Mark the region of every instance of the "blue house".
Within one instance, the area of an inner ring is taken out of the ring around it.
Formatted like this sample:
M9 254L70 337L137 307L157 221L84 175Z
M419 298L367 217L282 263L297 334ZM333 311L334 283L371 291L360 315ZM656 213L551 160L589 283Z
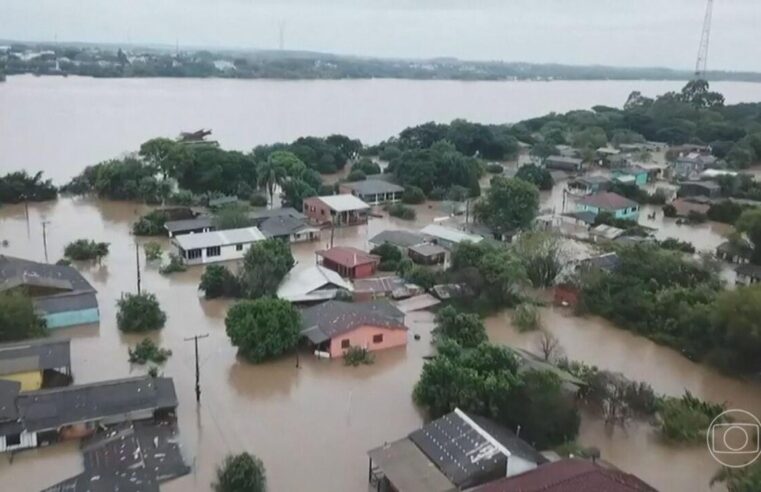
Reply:
M18 258L0 255L0 292L19 290L24 292L30 296L38 313L47 322L47 327L52 329L77 325L95 323L99 322L99 311L95 289L77 270L69 266L40 263Z
M596 215L603 211L611 214L616 218L620 219L637 220L639 215L639 204L627 198L612 192L603 192L581 198L576 202L576 208L578 212L591 212Z
M641 187L647 184L649 177L648 170L637 166L636 166L612 170L612 174L615 179L623 183L631 183Z

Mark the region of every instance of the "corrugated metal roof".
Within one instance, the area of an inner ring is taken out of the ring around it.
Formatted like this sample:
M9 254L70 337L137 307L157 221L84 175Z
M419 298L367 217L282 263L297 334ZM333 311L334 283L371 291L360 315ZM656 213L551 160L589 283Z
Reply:
M439 238L454 243L459 243L465 241L477 243L483 240L482 236L467 233L456 229L435 224L430 224L421 229L421 233L435 238Z
M37 370L53 369L70 366L70 339L44 339L19 342L0 344L0 375L4 375Z
M279 286L277 293L277 297L291 302L302 302L316 300L323 300L332 299L335 295L335 289L343 289L348 291L352 291L352 287L351 283L345 280L336 272L327 268L317 265L298 270L293 269L288 273Z
M266 239L260 230L256 227L243 228L182 235L175 237L174 240L183 250L188 250L205 248L217 246L224 246L238 244L246 244Z
M383 193L400 193L404 191L404 188L398 185L383 180L368 179L359 181L342 183L343 186L352 190L361 195L371 195Z
M174 233L176 232L193 230L211 227L213 223L213 219L210 217L198 217L199 218L172 221L165 222L165 229L170 232Z

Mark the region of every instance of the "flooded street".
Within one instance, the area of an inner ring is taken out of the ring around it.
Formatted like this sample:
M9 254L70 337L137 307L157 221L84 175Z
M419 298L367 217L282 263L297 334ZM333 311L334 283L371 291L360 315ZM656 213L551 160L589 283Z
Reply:
M409 432L423 421L411 400L411 391L423 365L423 356L430 354L431 313L415 313L407 318L411 329L408 347L378 353L374 365L350 369L338 361L315 360L308 352L295 356L256 366L239 360L224 331L225 301L206 301L198 297L197 288L201 267L167 277L158 274L156 265L143 266L143 288L156 294L169 317L166 327L152 337L174 352L163 371L174 379L180 401L179 418L183 451L194 472L163 487L166 491L207 490L216 466L225 454L246 449L255 453L265 462L272 490L357 491L366 486L366 450ZM23 205L0 208L0 239L10 240L1 253L44 260L40 221L49 220L48 245L51 262L60 258L65 243L81 237L111 242L111 252L101 264L81 268L98 291L101 314L101 325L57 330L53 336L72 337L73 371L77 384L130 375L126 349L141 337L121 335L115 325L115 301L123 291L135 291L134 239L129 234L130 224L145 208L131 204L65 198L50 204L31 205L28 231ZM576 318L560 310L546 309L543 314L544 325L557 336L569 357L625 374L630 378L648 382L658 391L679 396L686 388L700 397L761 413L761 387L726 378L673 352L595 318ZM716 467L703 446L685 449L664 446L647 424L633 424L624 429L609 429L595 416L584 415L579 442L600 448L603 456L665 491L705 490ZM74 474L81 465L76 445L66 444L18 454L11 465L6 457L0 458L0 474L8 480L22 480L33 491ZM367 238L386 228L415 228L439 213L422 205L417 223L373 218L368 226L336 230L336 243L366 247ZM508 311L486 320L491 340L536 350L534 333L519 334L511 327ZM202 386L202 405L195 405L193 345L184 338L205 332L211 336L200 342ZM326 245L324 240L293 247L299 264L313 264L314 251ZM45 474L33 473L44 464ZM134 367L133 374L145 371Z
M681 82L449 82L384 80L287 82L275 81L50 78L10 77L0 90L0 172L41 169L59 185L88 165L136 148L148 138L204 127L213 129L222 146L247 150L257 144L339 132L373 143L397 133L408 125L463 117L485 123L509 121L600 104L621 105L632 89L651 95L681 87ZM272 491L366 491L367 450L417 429L423 418L412 402L411 393L430 348L431 313L408 314L409 345L378 353L374 365L351 368L338 361L317 360L307 353L256 366L239 360L225 333L224 318L230 302L200 299L197 288L203 267L168 276L158 274L158 264L145 265L141 247L142 289L156 294L168 316L166 328L150 336L174 352L162 371L174 379L179 401L178 414L183 454L192 468L191 474L161 486L166 492L207 491L217 465L226 454L247 450L263 459ZM22 204L0 208L0 253L44 262L42 222L46 220L49 262L59 260L66 244L80 238L110 242L110 252L100 265L77 265L98 291L101 324L54 331L53 337L72 337L72 368L76 384L145 373L145 368L129 367L127 349L143 337L119 333L115 320L116 300L125 292L136 291L135 242L129 227L148 207L133 203L64 198L54 202L30 205L28 221ZM577 318L562 310L544 309L543 325L558 337L569 358L625 374L630 379L648 382L658 392L679 396L686 388L697 396L761 414L761 385L729 378L598 318ZM579 440L585 446L598 446L603 458L637 475L663 491L705 491L717 466L703 446L684 448L665 446L646 423L609 429L594 415L584 415ZM80 472L82 460L75 442L19 453L10 464L7 456L0 457L0 474L7 483L23 483L23 490L37 490ZM368 249L368 239L386 229L417 229L446 214L444 203L417 206L417 221L372 217L368 225L336 230L334 243ZM719 224L680 227L659 212L653 222L642 213L641 223L659 228L658 238L675 237L693 242L698 249L712 249L722 241L727 228ZM536 351L536 333L519 333L511 327L509 311L486 319L490 339ZM761 100L761 84L716 83L729 102ZM298 266L313 265L315 252L329 243L328 232L318 242L292 245ZM185 338L209 333L200 343L202 403L195 405L193 345ZM542 208L562 207L561 187L542 195ZM161 239L166 252L171 251L168 239Z

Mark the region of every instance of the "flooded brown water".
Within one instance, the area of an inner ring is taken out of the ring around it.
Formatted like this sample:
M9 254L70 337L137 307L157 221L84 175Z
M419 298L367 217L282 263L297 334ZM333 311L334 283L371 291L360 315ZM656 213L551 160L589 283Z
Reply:
M23 168L44 171L60 183L87 165L117 155L156 135L173 136L181 130L211 127L224 146L248 149L258 144L310 134L346 133L370 142L380 140L411 124L462 117L485 122L513 121L553 110L562 111L599 104L620 105L632 89L654 94L680 87L676 82L538 82L492 83L376 81L291 82L199 80L109 80L12 77L0 89L0 173ZM215 467L227 453L245 450L258 454L265 463L272 490L366 491L367 449L409 433L423 421L411 400L411 392L430 347L431 313L416 313L408 318L411 331L409 346L377 354L375 365L348 369L339 361L318 361L305 353L294 357L256 366L239 361L223 329L228 302L201 300L197 291L201 267L168 277L160 276L156 265L143 265L143 288L157 295L169 317L165 329L151 336L174 352L163 371L174 379L180 401L179 416L184 455L193 466L192 474L163 486L164 491L208 491ZM51 203L30 205L28 223L22 205L0 207L0 238L10 242L0 253L44 261L41 222L47 219L49 261L60 259L65 244L82 237L111 242L111 252L100 266L80 266L98 291L101 324L57 331L53 336L72 337L73 373L78 384L144 372L127 363L127 348L141 337L121 335L115 325L115 302L123 292L135 290L134 238L129 234L130 224L147 208L136 204L65 198ZM628 377L649 382L658 391L678 395L686 388L704 398L761 413L759 386L723 377L711 369L688 361L677 353L619 329L602 320L570 317L561 311L546 310L543 322L556 334L571 358L625 373ZM706 490L716 466L702 445L684 450L663 445L646 424L608 430L595 416L584 415L580 437L582 445L600 447L603 457L666 491ZM77 445L70 443L18 454L11 465L6 456L0 457L0 473L5 483L24 484L19 490L37 490L81 471ZM439 203L419 206L417 222L373 218L367 226L337 230L334 242L366 248L368 238L387 228L415 229L445 214ZM492 340L534 349L534 334L519 334L510 327L508 312L487 320ZM211 335L200 343L203 398L200 407L195 405L193 347L184 338L203 333ZM732 101L761 100L761 84L715 84ZM664 231L699 237L709 248L723 233L711 224L694 229L663 223ZM314 252L327 244L327 236L319 242L293 246L299 264L313 264ZM557 204L557 191L544 196L543 205Z
M248 450L263 458L273 490L365 490L367 449L408 433L422 422L422 416L411 401L411 391L430 349L431 313L415 313L408 318L412 333L407 348L379 353L373 366L345 368L340 361L320 361L302 352L297 369L295 356L257 366L239 360L224 331L224 318L228 302L200 300L197 291L200 267L164 278L153 264L142 267L144 289L156 293L168 315L167 327L152 337L174 352L163 372L174 378L180 400L179 415L183 452L193 467L193 474L164 485L163 491L207 490L217 464L226 453ZM123 291L135 291L134 242L128 231L131 223L145 208L136 204L66 198L54 203L31 205L28 230L23 205L0 208L0 238L10 242L0 253L44 260L40 220L50 220L48 239L50 261L58 260L66 243L82 236L110 242L112 250L101 266L82 267L85 275L98 290L102 321L100 325L58 330L53 336L72 337L73 373L78 384L144 372L127 364L127 347L140 337L122 335L115 326L115 301ZM700 397L761 413L761 393L757 385L724 377L709 368L691 362L676 353L594 318L576 318L560 310L545 309L542 322L559 338L568 356L648 382L658 391L678 396L686 388ZM584 416L579 440L583 445L600 447L602 456L666 491L705 490L716 467L703 446L685 449L665 446L645 423L610 429L594 416ZM76 445L68 444L18 454L11 465L5 457L0 458L0 476L24 485L24 490L36 490L78 472L80 460ZM422 205L417 223L373 218L368 226L337 230L336 243L365 247L367 238L384 229L396 227L414 228L441 213ZM518 334L510 325L508 312L487 319L491 340L535 350L535 334ZM183 338L205 332L211 336L200 343L203 401L197 408L193 391L194 366L193 347ZM324 241L294 246L294 254L302 265L314 262L314 251L324 245ZM45 474L34 473L44 465Z
M174 137L181 131L209 128L224 147L247 150L259 144L293 140L301 136L342 133L372 144L396 134L406 127L428 121L449 121L458 117L485 123L507 123L548 113L590 108L595 105L622 106L631 91L638 90L649 97L680 88L685 84L677 81L621 81L491 82L376 80L298 81L196 79L95 79L80 77L35 77L30 75L10 77L0 88L0 172L18 169L43 170L58 183L65 181L86 166L136 149L145 140L158 136ZM761 100L761 83L717 82L711 87L722 92L730 103Z

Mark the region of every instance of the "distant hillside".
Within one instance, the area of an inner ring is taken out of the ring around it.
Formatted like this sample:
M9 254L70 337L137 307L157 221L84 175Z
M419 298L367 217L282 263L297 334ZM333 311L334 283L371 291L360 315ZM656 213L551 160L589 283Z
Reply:
M22 43L10 41L0 41L0 81L4 74L79 75L98 77L204 77L270 79L340 79L387 78L439 80L688 80L694 75L689 71L660 68L636 68L601 66L583 66L494 61L487 62L440 58L422 60L404 59L384 59L328 54L304 51L183 49L179 51L166 47L125 46L79 43ZM750 72L710 71L706 77L709 81L723 80L761 82L761 73Z

